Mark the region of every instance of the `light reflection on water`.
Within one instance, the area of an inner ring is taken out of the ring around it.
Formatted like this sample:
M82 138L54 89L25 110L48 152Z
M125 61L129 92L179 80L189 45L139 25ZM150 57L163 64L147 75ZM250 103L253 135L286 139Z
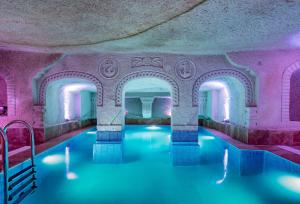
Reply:
M294 196L291 201L286 198L292 195L290 191L296 191L292 187L299 184L296 178L286 177L283 172L275 176L263 175L239 176L239 172L235 171L236 164L231 163L238 159L233 158L234 154L227 144L204 132L199 132L199 140L202 145L194 144L172 144L170 140L171 131L169 127L162 127L158 130L150 130L143 126L141 127L127 127L125 131L125 138L123 142L105 143L95 143L96 134L89 134L69 144L59 151L55 151L44 157L43 163L48 165L38 166L38 190L23 202L27 204L38 203L48 204L57 203L124 203L137 204L164 203L168 204L191 203L247 203L251 204L266 203L275 203L280 200L286 203L300 200ZM279 193L284 189L290 189L283 193ZM49 200L44 198L50 194ZM95 154L99 157L95 159ZM97 148L93 148L96 144Z

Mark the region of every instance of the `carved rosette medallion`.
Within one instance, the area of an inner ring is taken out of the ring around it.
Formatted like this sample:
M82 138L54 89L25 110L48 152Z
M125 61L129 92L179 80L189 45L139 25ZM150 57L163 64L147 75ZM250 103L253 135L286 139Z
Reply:
M183 59L179 61L178 61L175 66L175 72L178 77L185 80L185 79L189 79L193 77L195 75L196 69L195 65L191 60L187 59Z
M119 71L119 66L118 61L113 59L107 58L102 61L99 66L99 72L103 77L108 79L116 77Z

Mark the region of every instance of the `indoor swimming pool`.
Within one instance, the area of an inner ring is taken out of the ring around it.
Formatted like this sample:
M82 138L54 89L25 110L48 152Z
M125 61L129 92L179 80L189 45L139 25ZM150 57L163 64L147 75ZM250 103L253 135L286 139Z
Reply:
M199 144L170 144L171 130L169 126L126 126L124 139L122 143L107 143L95 144L96 133L95 129L88 130L73 138L38 155L36 160L37 166L37 188L35 192L23 200L21 204L52 204L56 203L67 204L87 203L92 204L100 203L107 204L120 203L137 204L164 203L168 204L231 203L255 204L266 203L300 203L300 174L295 174L300 168L296 165L273 154L262 151L246 151L242 152L236 148L203 129L199 130Z

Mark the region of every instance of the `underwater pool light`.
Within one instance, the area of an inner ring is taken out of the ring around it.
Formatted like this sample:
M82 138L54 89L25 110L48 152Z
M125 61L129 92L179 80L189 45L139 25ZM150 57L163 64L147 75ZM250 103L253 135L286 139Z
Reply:
M59 164L64 162L64 156L59 154L54 154L56 155L51 155L47 156L44 158L43 158L42 162L46 164L52 165Z
M157 130L161 129L161 128L155 125L153 125L148 127L145 129L152 130Z
M76 174L73 172L68 172L66 176L68 180L74 180L78 178L77 174Z
M87 134L96 134L96 131L88 131Z
M289 190L300 194L300 177L289 175L286 175L279 177L278 182L283 186Z
M202 140L213 140L216 139L212 136L200 136L199 139Z

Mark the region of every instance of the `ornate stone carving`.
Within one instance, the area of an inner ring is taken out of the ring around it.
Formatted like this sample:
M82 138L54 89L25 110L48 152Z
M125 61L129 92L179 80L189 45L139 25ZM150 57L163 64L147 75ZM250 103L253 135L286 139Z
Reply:
M283 73L282 80L282 101L281 114L282 114L281 118L283 122L289 122L290 120L290 91L291 87L290 82L292 75L294 72L300 69L300 61L298 61L287 67Z
M244 104L248 107L252 107L256 106L255 93L255 82L252 82L252 81L248 76L241 72L235 70L229 69L224 69L220 70L217 70L206 73L199 77L196 81L193 86L192 101L193 106L198 106L199 92L200 86L205 82L209 80L214 78L228 76L233 77L237 79L244 85L246 96L245 95L246 100L246 104Z
M65 71L63 72L59 72L46 77L41 83L40 87L39 96L39 105L45 105L46 91L47 87L51 82L62 79L69 78L76 78L85 79L91 82L96 85L97 91L97 106L102 106L103 104L103 88L102 84L99 79L92 75L87 73L75 71Z
M173 106L179 106L179 90L178 85L174 79L169 76L159 72L151 71L141 71L139 72L135 72L128 75L123 78L122 79L118 84L116 88L115 97L115 106L121 106L122 102L122 92L124 87L127 82L131 80L136 78L151 77L158 78L164 80L168 82L172 88L172 94L171 92Z
M191 60L187 59L183 59L179 61L178 61L175 66L175 72L178 77L182 79L188 79L192 78L195 74L196 73L196 69L195 65Z
M131 66L132 68L136 68L146 66L150 66L159 68L163 68L163 59L160 57L133 57L131 60Z
M0 67L0 76L5 80L7 87L7 100L8 116L15 116L16 114L16 83L13 74L11 74L9 69L7 68Z
M99 72L103 77L108 79L113 78L118 75L119 69L119 65L118 61L113 59L107 58L102 61L99 66Z

